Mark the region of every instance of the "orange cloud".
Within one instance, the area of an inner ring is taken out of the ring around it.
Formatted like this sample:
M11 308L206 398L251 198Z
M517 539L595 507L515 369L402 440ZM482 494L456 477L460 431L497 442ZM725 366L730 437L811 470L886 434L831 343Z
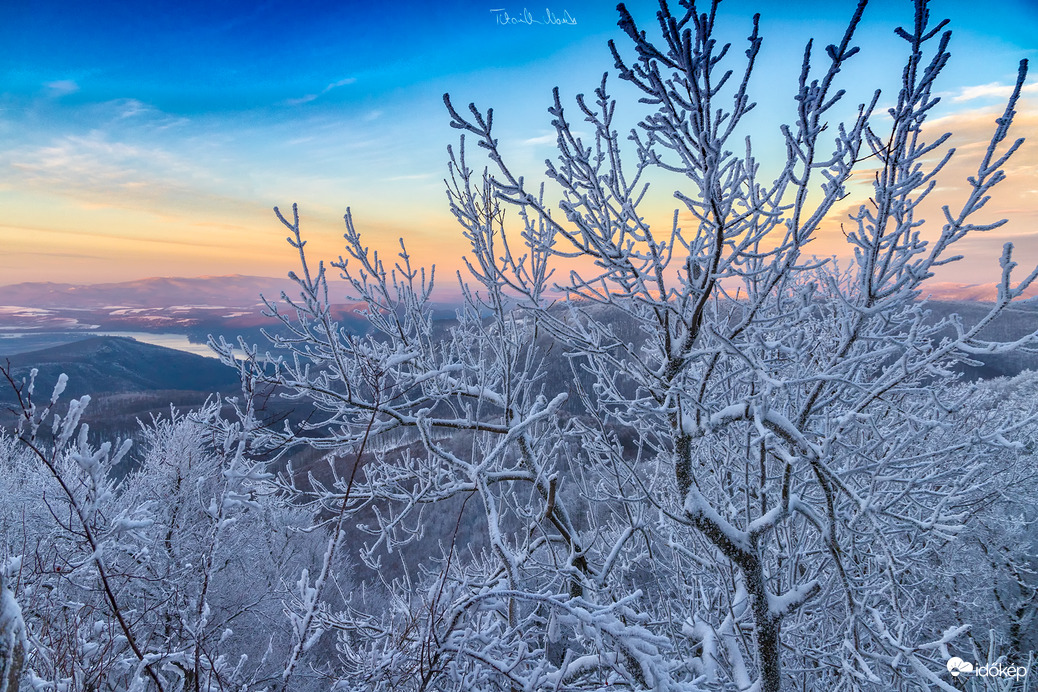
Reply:
M1015 258L1024 268L1038 264L1038 142L1025 142L1003 168L1006 178L991 191L989 201L969 219L973 223L986 225L1006 218L1006 223L997 229L972 233L958 243L950 254L963 254L965 259L939 269L933 281L966 284L988 283L999 278L998 260L1004 243L1011 242L1016 246ZM923 238L936 239L946 221L942 207L947 205L953 217L961 210L972 189L968 181L971 176L976 176L1003 107L992 106L953 113L931 121L925 129L931 141L944 132L952 133L941 153L953 146L955 154L938 176L937 185L916 213L916 218L927 220L920 230ZM846 202L828 215L813 252L821 256L850 257L852 252L841 231L841 224L854 228L848 217L871 196L875 168L863 168L856 171L848 188L850 195ZM1019 137L1038 130L1038 102L1021 100L1008 139L999 146L996 154L1002 154ZM1001 93L1002 86L984 85L975 93ZM923 165L935 165L939 155L934 154Z

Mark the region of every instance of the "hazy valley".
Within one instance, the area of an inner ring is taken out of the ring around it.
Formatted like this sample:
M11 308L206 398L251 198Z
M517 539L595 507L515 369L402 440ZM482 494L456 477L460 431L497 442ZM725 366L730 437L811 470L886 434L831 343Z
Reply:
M62 372L70 378L64 397L92 396L86 419L98 436L134 434L138 420L169 413L170 405L185 410L201 405L210 395L229 396L239 392L238 373L217 361L206 343L209 336L235 341L238 337L265 350L270 344L262 332L279 333L280 322L264 315L260 295L276 300L283 291L291 291L291 281L264 277L226 276L222 277L158 278L122 283L88 285L31 283L0 287L0 358L7 358L14 376L25 379L32 368L38 368L37 385L48 392ZM955 312L968 327L986 312L986 304L972 298L990 296L992 286L958 286L938 284L930 295L937 297L928 306L935 320ZM1038 299L1018 300L982 333L990 340L1015 340L1038 330ZM1038 354L1018 352L977 356L978 365L959 365L965 379L1013 376L1026 369L1038 369ZM333 316L348 332L363 333L368 323L357 312L359 303L335 302ZM266 402L271 416L299 416L292 405L273 396ZM563 357L551 365L553 377L566 378L569 366ZM11 387L0 389L0 400L6 410L16 402ZM8 410L0 412L0 424L7 426L13 421ZM454 307L444 304L438 316L449 317ZM344 295L346 285L333 288ZM632 325L630 338L638 339Z

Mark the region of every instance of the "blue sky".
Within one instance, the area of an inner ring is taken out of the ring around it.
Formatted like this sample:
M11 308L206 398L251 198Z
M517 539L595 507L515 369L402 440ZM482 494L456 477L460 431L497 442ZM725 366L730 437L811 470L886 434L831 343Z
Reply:
M93 282L163 275L246 274L283 275L293 262L269 207L299 202L317 253L335 257L343 212L348 205L374 245L390 248L403 235L420 258L453 268L464 248L444 203L445 148L456 140L440 98L449 91L458 105L494 106L501 142L525 174L537 177L551 152L550 89L557 84L565 96L592 90L611 63L605 40L619 37L613 2L551 2L545 7L500 2L374 3L272 0L267 2L83 2L7 0L0 32L0 200L6 216L0 220L0 284L29 280ZM987 5L998 10L978 11L976 2L933 2L933 13L953 19L953 57L942 87L947 93L943 115L970 137L1014 76L1018 59L1038 54L1038 5L1020 0ZM826 43L838 39L855 2L836 0L789 3L725 0L720 7L729 39L745 39L753 10L762 12L763 54L752 87L760 108L758 146L767 151L778 121L771 116L789 107L804 41L811 35ZM846 81L855 103L877 85L890 90L897 80L903 43L893 37L892 28L911 19L911 2L885 0L871 4L858 38L863 50ZM1035 155L1028 149L1006 208L1027 248L1035 220ZM500 24L504 11L515 18L525 11L542 20L546 9L577 22L564 25ZM634 16L651 30L656 3L630 3ZM1034 97L1029 95L1026 115L1034 115Z

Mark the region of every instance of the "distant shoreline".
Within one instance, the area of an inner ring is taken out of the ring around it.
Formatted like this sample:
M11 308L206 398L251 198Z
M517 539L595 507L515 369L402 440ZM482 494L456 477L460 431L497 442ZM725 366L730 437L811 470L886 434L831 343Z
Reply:
M34 330L0 331L0 358L32 352L89 338L102 336L127 337L140 342L216 359L216 355L205 344L191 343L187 334L165 333L152 333L135 331L87 330L45 332Z

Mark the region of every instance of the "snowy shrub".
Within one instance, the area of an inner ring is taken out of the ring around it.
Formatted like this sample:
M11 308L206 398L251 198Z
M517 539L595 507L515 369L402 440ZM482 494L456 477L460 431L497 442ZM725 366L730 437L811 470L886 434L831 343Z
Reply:
M992 477L988 493L973 511L967 526L952 539L942 557L945 564L931 575L926 587L936 596L935 615L972 628L961 652L980 660L988 658L993 642L1002 654L1038 652L1038 530L1034 529L1038 521L1038 426L1028 425L1016 435L1017 448L1007 450L1003 459L984 470ZM1013 378L1001 378L981 383L968 409L954 419L965 428L976 427L975 417L1000 417L1007 425L1020 420L1020 413L1031 408L1038 399L1038 372L1027 371ZM937 574L944 574L943 580L938 580Z
M263 689L281 673L291 633L283 611L289 597L287 581L297 570L320 560L323 543L309 513L284 501L269 482L264 463L249 457L244 435L250 414L242 410L244 424L226 421L215 402L185 417L175 412L142 426L143 449L133 472L115 471L129 457L129 445L90 447L87 429L77 421L89 398L75 401L60 415L59 388L49 405L38 408L31 398L33 380L22 386L24 423L14 437L0 437L0 485L6 501L0 506L3 552L17 568L5 573L0 628L0 662L6 661L3 643L28 630L24 677L30 690L168 690ZM6 584L10 584L23 604L25 628L19 631L18 609ZM296 689L313 689L316 678L299 680Z

